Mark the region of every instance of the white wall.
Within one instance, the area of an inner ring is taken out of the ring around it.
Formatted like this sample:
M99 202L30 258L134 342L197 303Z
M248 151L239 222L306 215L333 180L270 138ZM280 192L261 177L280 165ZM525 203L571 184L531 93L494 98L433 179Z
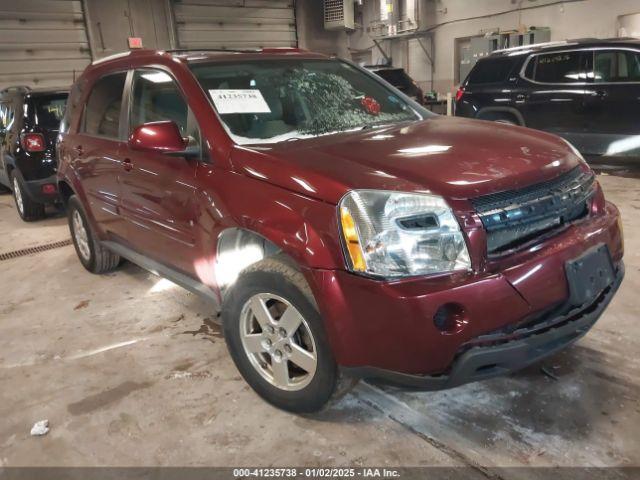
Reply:
M455 39L480 34L482 30L513 30L522 27L550 27L552 40L588 37L604 38L618 36L619 16L640 13L640 0L601 0L567 1L559 3L555 0L418 0L421 15L422 29L436 27L433 31L435 46L435 74L433 80L434 89L441 93L455 90L454 79L455 64L454 59ZM352 33L340 35L332 32L328 41L322 27L322 9L320 0L298 0L299 8L298 18L300 46L311 50L326 51L351 58L352 52L372 47L373 43L365 29L379 14L377 8L378 0L365 0L362 9L361 28ZM431 89L431 73L426 56L416 39L383 41L383 48L392 55L394 64L406 68L411 76L426 89ZM316 26L312 36L305 37L300 20L307 14L301 6L313 4L318 11L312 21ZM515 10L520 6L524 8L538 6L539 8L522 10L493 16L487 18L465 19ZM374 46L370 51L374 64L381 56ZM348 42L340 47L340 42Z

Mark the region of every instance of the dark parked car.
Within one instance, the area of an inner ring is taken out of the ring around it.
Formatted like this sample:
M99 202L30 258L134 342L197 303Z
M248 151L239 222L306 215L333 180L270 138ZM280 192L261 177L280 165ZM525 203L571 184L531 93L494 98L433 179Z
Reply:
M412 78L408 75L404 69L385 66L366 66L366 68L382 78L396 88L409 97L421 104L423 104L425 100L424 92Z
M640 155L640 39L611 39L607 40L580 40L513 48L498 52L478 61L456 95L456 115L514 124L547 131L559 135L573 143L584 154Z
M45 205L59 201L57 189L55 144L60 122L63 115L68 94L64 91L54 90L32 90L26 87L11 87L0 92L0 184L12 190L19 215L25 221L37 220L45 216Z
M514 371L560 350L585 334L603 312L623 278L623 242L618 209L606 200L590 168L572 146L556 136L528 129L433 115L365 70L337 59L294 50L251 52L139 52L102 60L88 67L72 89L59 146L59 188L67 203L71 232L82 266L98 274L117 267L122 256L220 305L226 343L237 367L256 392L280 408L301 412L315 411L358 378L373 378L414 388L441 389Z

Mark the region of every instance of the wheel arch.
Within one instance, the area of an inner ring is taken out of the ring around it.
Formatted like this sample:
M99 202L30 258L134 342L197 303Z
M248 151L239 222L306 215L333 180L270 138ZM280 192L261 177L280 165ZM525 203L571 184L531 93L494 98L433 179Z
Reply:
M480 109L476 115L476 119L483 119L483 115L491 114L495 113L500 114L507 114L513 116L520 126L526 126L526 123L522 114L522 113L515 108L514 107L503 107L487 107Z
M256 231L241 227L234 226L224 229L218 236L215 251L215 270L216 282L222 298L226 290L231 286L242 272L253 265L266 258L277 256L297 270L302 270L302 265L290 254L271 240Z

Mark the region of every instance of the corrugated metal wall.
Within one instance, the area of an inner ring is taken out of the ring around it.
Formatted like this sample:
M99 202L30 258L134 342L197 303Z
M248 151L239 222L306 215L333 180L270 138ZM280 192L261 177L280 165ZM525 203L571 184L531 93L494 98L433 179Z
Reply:
M80 73L91 60L89 46L86 33L81 0L0 0L0 89L12 85L28 85L34 87L63 87L71 84L74 76Z
M179 48L246 48L269 47L296 47L297 43L294 4L293 0L184 0L173 3Z

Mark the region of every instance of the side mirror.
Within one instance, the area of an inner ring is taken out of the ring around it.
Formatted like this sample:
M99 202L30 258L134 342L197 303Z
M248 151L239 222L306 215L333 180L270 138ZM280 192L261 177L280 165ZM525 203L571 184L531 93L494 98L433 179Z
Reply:
M174 121L161 121L154 122L146 123L135 128L130 136L128 140L128 144L131 149L145 151L170 154L177 154L186 150L187 142L182 136L178 127Z

